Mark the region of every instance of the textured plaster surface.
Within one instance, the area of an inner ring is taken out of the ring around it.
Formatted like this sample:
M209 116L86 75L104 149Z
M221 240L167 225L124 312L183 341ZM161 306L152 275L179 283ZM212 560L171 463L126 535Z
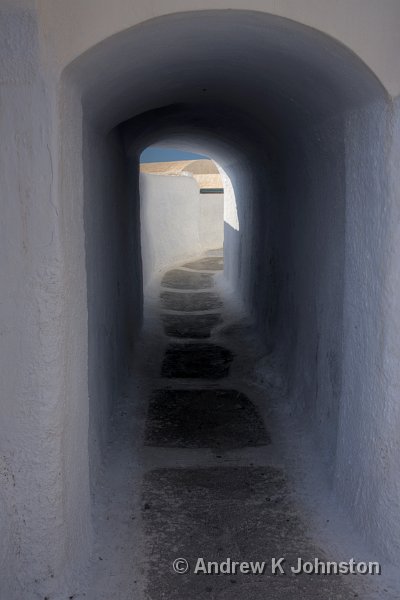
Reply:
M204 250L211 248L220 248L223 243L223 194L209 195L200 195L198 183L192 177L184 176L171 176L155 175L140 173L140 190L142 258L144 287L148 286L152 279L168 266L198 255Z
M222 247L223 243L224 225L224 194L200 194L199 217L199 233L202 251L210 249L216 249Z
M198 221L200 196L198 185L192 177L152 175L141 173L140 179L141 228L144 286L148 285L152 278L168 266L199 254L201 247Z
M87 123L84 140L85 171L84 176L84 204L85 250L87 281L88 331L89 452L92 486L101 464L102 450L106 442L113 405L119 392L119 388L130 368L130 357L133 341L138 332L141 322L141 297L138 252L140 246L139 207L131 202L129 171L131 165L127 164L118 132L114 131L104 138L93 124Z
M70 214L68 202L62 205L58 192L59 177L56 98L51 86L45 84L45 74L39 58L39 40L36 15L31 3L2 4L0 10L1 48L1 168L0 173L2 205L1 234L1 334L1 415L2 431L0 437L1 491L0 598L35 598L38 592L43 595L63 580L68 560L73 566L75 549L77 562L86 559L90 538L88 467L88 453L82 451L78 462L71 451L74 446L84 448L88 424L86 350L87 344L84 254L81 236L73 234L83 231L83 218L78 205ZM71 417L79 404L79 420L70 430ZM80 479L79 493L75 484Z
M354 0L350 2L343 0L333 3L328 0L313 2L309 0L249 0L245 5L239 0L167 0L156 0L149 5L142 3L133 4L125 0L117 0L114 11L110 13L107 0L90 0L83 4L78 0L73 0L66 5L62 0L38 0L42 26L51 33L48 45L53 55L52 59L60 69L85 51L104 39L138 23L164 15L179 13L183 11L244 9L273 15L290 19L318 30L336 39L356 53L360 58L373 69L392 95L400 94L400 73L397 58L399 39L399 34L397 26L400 8L397 0Z

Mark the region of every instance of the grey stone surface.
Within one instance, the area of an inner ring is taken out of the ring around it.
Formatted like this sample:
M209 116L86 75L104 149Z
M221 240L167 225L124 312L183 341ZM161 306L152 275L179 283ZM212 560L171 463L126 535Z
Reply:
M200 271L207 270L216 271L223 270L224 261L222 257L217 256L215 257L208 257L200 259L195 261L189 262L183 265L184 267Z
M284 476L280 470L270 467L215 467L192 469L158 469L147 473L144 483L142 501L142 513L146 536L146 557L148 566L145 597L149 600L197 600L209 598L213 600L292 600L349 600L355 597L339 575L292 575L290 566L296 566L298 557L308 560L324 558L307 537L289 495ZM238 561L266 561L264 574L206 574L193 572L199 556L206 561L222 562L229 558ZM272 575L270 566L272 557L285 557L285 575ZM174 559L186 558L191 568L187 574L174 573L172 566Z
M178 289L204 289L213 287L213 278L212 274L206 273L194 273L189 271L174 269L165 274L162 280L162 286L164 287Z
M172 310L188 312L193 311L212 310L221 308L222 302L217 294L206 292L202 292L194 293L190 292L186 293L180 293L165 291L160 294L162 308Z
M152 397L147 417L146 440L147 445L166 447L203 448L229 449L264 445L269 443L270 439L264 427L262 420L254 406L245 395L235 390L203 389L187 390L174 390L162 389L155 391Z
M164 360L162 366L162 376L169 378L190 378L219 379L225 377L228 373L233 357L232 353L227 349L217 345L202 343L192 344L170 344L167 348Z
M162 319L166 335L179 338L206 338L210 337L211 331L221 320L221 314L190 315L179 315L163 314Z

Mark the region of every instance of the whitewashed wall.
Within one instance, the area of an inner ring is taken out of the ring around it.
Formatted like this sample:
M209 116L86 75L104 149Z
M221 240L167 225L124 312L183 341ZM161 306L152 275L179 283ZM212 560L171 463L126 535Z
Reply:
M197 256L207 249L223 247L223 195L200 194L198 185L194 178L183 176L169 176L140 174L141 233L143 276L144 289L148 285L154 276L167 267L193 257Z
M203 250L222 248L224 231L223 232L224 214L224 194L212 194L206 193L200 194L199 211L199 229L200 241Z

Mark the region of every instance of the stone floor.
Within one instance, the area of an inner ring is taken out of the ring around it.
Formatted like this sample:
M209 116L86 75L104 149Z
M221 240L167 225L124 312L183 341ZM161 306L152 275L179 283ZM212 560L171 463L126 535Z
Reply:
M227 343L222 345L217 332L223 325L222 300L213 290L215 273L223 268L223 255L204 257L167 272L161 282L161 321L167 341L160 367L161 377L151 394L145 429L145 446L154 454L154 469L149 461L143 480L141 503L144 544L144 595L147 600L219 600L296 599L346 600L357 596L340 575L295 575L289 572L299 556L305 560L324 559L324 553L308 538L306 529L291 497L283 470L265 461L262 466L254 464L254 454L247 455L249 449L261 450L271 444L271 436L254 402L240 390L232 389L227 379L233 366L234 352L229 346L229 335L223 338ZM265 572L252 574L238 573L216 574L194 573L198 558L219 563L226 561L266 561ZM285 557L285 574L271 572L271 559ZM160 468L156 453L173 451L176 459ZM187 562L187 573L174 573L173 560L183 557ZM194 461L187 460L189 452L196 452Z
M351 530L325 492L319 492L314 482L323 479L312 469L302 470L290 463L289 456L296 462L296 432L289 428L289 434L280 435L291 419L278 420L270 389L254 383L255 365L265 354L264 347L257 348L257 337L252 326L221 290L222 253L213 251L198 259L173 268L147 291L144 329L134 362L132 375L114 413L108 448L94 498L93 512L95 549L88 569L77 580L76 590L49 600L80 599L93 600L348 600L356 598L374 600L398 598L387 593L386 587L357 576L293 574L290 567L297 565L297 560L350 560L356 547ZM254 574L229 571L215 574L215 564L228 571L228 559L236 562L253 561ZM285 557L283 574L278 568L273 575L271 560ZM204 573L199 559L212 563L209 574ZM175 559L186 559L177 566L186 572L174 572ZM309 507L301 493L309 488ZM312 472L311 488L305 481ZM318 525L314 521L314 514L321 516ZM365 559L362 546L358 559Z

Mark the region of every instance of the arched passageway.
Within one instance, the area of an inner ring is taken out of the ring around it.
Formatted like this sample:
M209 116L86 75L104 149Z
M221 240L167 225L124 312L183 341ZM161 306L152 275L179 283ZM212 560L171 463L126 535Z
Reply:
M52 571L67 581L86 560L91 548L92 525L90 491L95 491L109 438L110 420L119 391L138 355L143 309L138 162L139 153L150 144L164 142L211 156L229 177L234 191L227 202L227 213L235 212L235 220L225 222L225 282L255 327L262 352L252 355L257 361L252 377L266 389L277 422L285 424L288 439L290 431L302 432L291 445L303 470L314 450L313 467L323 477L322 489L333 497L331 519L336 505L341 506L360 536L381 558L395 560L400 532L393 499L398 488L396 427L398 419L393 397L398 375L392 363L393 332L389 327L395 306L389 266L396 255L393 244L394 190L390 183L393 151L394 109L380 81L356 55L330 37L298 23L259 12L222 10L181 13L150 20L107 39L80 56L65 69L61 82L59 135L62 142L59 155L60 233L66 286L73 292L66 305L66 323L73 324L67 335L64 383L69 402L57 408L53 418L61 422L61 445L52 469L60 471L61 513L51 517L61 525L63 544L53 543ZM37 581L38 591L52 588L45 572ZM39 544L32 538L24 544L31 549ZM38 561L31 573L44 571ZM131 398L144 411L137 396ZM287 445L288 465L292 464Z

